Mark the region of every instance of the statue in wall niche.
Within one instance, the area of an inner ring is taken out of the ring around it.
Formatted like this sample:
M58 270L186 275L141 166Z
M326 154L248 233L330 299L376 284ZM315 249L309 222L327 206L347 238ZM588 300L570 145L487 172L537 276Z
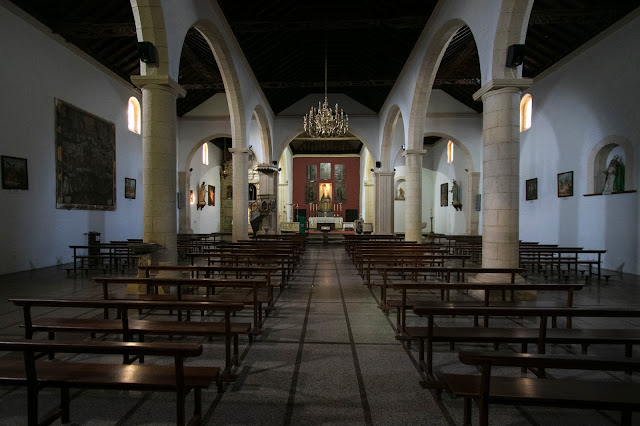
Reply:
M396 199L399 200L405 200L405 192L403 188L401 187L399 187L398 190L398 194Z
M620 156L615 156L610 162L608 168L603 172L605 175L605 182L603 190L604 194L621 191L624 191L625 183L625 174L624 165Z
M201 186L198 189L198 195L197 210L202 210L203 208L206 204L206 198L205 200L206 191L205 182L203 182Z
M450 192L452 192L452 205L456 210L457 211L461 211L462 209L462 205L460 201L460 188L457 183L456 180L453 180L452 188Z

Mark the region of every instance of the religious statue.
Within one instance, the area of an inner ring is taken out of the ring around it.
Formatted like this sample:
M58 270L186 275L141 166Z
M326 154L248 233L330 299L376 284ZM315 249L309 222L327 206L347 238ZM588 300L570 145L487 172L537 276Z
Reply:
M401 187L399 187L398 190L397 200L405 200L405 192L403 188Z
M198 195L197 210L201 210L206 204L205 197L206 191L205 182L203 182L201 186L198 189Z
M603 190L603 193L611 193L615 191L624 191L625 181L624 165L620 156L615 156L610 162L608 168L602 172L606 175L605 178L605 182Z
M322 194L323 194L320 200L318 211L321 212L331 212L331 197L330 197L328 192L328 188L326 184L322 184Z
M457 211L461 211L462 209L462 205L460 201L460 189L456 181L457 180L453 180L452 188L450 192L452 192L452 205L456 210Z
M354 221L354 225L356 234L362 234L363 232L363 226L364 222L361 216L360 218Z

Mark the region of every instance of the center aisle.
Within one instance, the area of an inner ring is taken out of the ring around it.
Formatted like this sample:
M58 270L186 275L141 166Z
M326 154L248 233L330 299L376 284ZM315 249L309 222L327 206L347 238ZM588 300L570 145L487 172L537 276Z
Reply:
M266 322L264 334L246 351L238 372L238 378L210 408L204 420L225 424L316 424L322 423L361 424L449 424L430 394L419 386L420 376L401 345L394 337L394 332L386 316L378 309L376 300L357 274L341 244L319 245L309 244L302 264L290 284L277 299L275 311Z

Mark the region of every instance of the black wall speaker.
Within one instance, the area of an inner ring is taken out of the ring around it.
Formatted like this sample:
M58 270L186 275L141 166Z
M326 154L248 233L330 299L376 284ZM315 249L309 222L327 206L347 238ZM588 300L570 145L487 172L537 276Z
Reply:
M376 161L376 168L381 168L381 163L380 161Z
M138 42L138 50L139 56L141 61L149 64L153 64L157 62L157 57L155 48L151 42L146 41L144 42Z
M509 67L516 67L522 64L524 60L525 45L521 44L514 44L509 46L507 53L506 66Z

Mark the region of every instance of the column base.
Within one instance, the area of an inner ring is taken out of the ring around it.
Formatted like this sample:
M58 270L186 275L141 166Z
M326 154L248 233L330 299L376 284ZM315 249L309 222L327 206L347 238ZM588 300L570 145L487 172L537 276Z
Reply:
M469 277L468 281L472 283L508 283L510 279L509 275L503 274L480 273L473 277ZM517 290L515 293L515 297L516 301L533 301L537 300L537 292L529 290ZM496 292L491 292L489 300L492 301L498 301L502 300L501 292L495 291ZM484 297L484 291L478 290L470 290L468 294L483 299ZM520 275L516 275L514 285L523 284L525 283L525 279Z

